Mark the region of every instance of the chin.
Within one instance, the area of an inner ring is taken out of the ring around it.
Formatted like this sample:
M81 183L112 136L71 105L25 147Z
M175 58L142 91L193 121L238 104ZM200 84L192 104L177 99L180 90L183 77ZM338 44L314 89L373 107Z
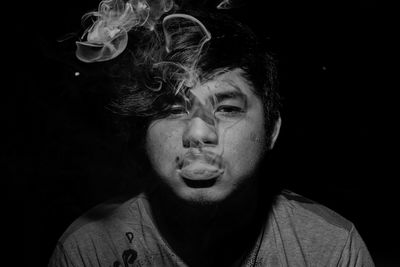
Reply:
M190 204L198 206L203 206L214 205L222 202L227 199L230 194L225 190L220 190L217 188L210 187L212 188L183 188L178 192L176 192L178 198Z

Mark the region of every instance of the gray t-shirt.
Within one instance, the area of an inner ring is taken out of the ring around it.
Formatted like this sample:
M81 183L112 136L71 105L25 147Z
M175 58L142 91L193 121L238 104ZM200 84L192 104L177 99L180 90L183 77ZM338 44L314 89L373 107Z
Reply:
M353 224L331 210L321 205L289 191L284 191L278 197L268 217L263 230L249 255L237 262L236 266L375 266L362 239ZM146 196L140 195L121 204L104 205L81 217L71 225L60 239L50 260L49 267L84 266L122 267L137 266L187 266L170 248L160 235L145 208Z

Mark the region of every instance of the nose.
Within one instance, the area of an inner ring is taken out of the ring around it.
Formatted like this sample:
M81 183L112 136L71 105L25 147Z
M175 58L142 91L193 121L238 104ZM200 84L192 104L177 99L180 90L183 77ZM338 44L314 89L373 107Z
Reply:
M207 123L207 120L204 120L200 117L193 117L188 123L183 135L183 147L187 148L191 148L195 147L197 148L205 146L214 146L218 144L218 137L216 129L214 123Z

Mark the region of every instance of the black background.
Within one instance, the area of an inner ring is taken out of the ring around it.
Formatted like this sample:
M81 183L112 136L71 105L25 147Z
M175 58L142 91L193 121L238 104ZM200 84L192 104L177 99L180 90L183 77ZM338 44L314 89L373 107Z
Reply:
M283 128L274 153L274 159L279 175L270 179L287 179L289 189L328 206L353 222L361 234L378 266L394 266L400 263L397 253L399 249L397 191L395 185L395 171L394 126L397 122L393 117L394 84L389 82L390 70L394 64L390 36L398 33L389 30L392 18L390 8L375 0L341 1L251 1L231 13L239 19L250 25L264 38L268 37L279 61L281 84ZM4 7L3 56L3 65L7 70L3 89L4 131L10 135L4 138L7 169L6 186L6 200L3 206L3 218L12 228L4 228L4 236L9 237L6 243L11 253L6 258L17 266L45 266L58 238L74 218L92 206L118 193L123 171L121 167L121 143L109 128L109 121L102 92L86 91L82 83L88 73L86 68L73 57L72 41L61 43L55 41L68 33L80 30L80 15L97 7L98 1L72 1L67 2L45 1L34 3L15 2L12 7Z

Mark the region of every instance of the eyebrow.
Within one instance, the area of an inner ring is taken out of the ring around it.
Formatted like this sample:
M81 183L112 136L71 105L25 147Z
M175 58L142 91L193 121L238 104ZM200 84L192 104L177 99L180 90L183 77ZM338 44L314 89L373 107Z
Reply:
M228 99L239 99L245 101L246 101L247 97L246 96L241 90L240 88L235 85L230 84L232 85L230 85L234 90L227 89L226 91L218 92L208 97L212 103L215 99L217 103L219 103Z

